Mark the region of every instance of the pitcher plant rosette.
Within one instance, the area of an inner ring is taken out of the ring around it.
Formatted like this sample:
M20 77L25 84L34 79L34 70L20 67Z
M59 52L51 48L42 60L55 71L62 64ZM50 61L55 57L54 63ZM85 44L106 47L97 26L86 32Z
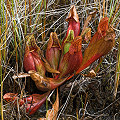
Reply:
M29 35L25 38L27 39L24 57L24 61L23 62L25 71L28 72L29 75L35 83L37 88L42 91L46 91L46 93L42 95L38 94L33 94L26 98L24 98L20 99L17 95L18 94L11 93L7 93L4 95L4 99L8 101L14 101L14 104L16 104L16 100L19 99L19 105L21 106L25 105L27 100L26 111L26 112L29 112L29 116L30 115L36 112L39 107L45 102L47 96L49 95L50 91L58 87L66 81L76 74L78 74L83 70L86 68L95 61L103 56L104 56L113 48L115 41L115 33L112 27L110 26L108 17L105 17L100 20L96 33L94 34L92 38L91 37L91 28L88 27L88 24L94 16L95 16L96 12L94 12L89 15L84 23L83 29L80 35L80 23L78 15L74 5L72 5L68 16L66 20L68 23L68 27L66 35L61 44L60 45L59 39L56 33L51 31L49 40L46 48L45 55L42 50L37 46L34 35ZM81 51L82 45L82 41L88 43L88 47L86 48L84 52ZM51 78L47 77L46 76L46 71L53 74Z

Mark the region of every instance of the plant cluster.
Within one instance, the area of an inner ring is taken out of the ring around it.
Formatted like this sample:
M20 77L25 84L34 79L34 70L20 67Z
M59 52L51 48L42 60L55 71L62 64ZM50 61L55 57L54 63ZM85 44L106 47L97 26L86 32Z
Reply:
M27 39L24 57L24 61L23 62L25 71L28 72L27 76L30 76L35 83L37 88L42 91L46 91L46 93L41 95L39 94L33 94L29 97L20 99L19 101L19 105L22 106L26 103L26 100L28 102L26 106L26 112L29 112L29 116L36 112L41 105L45 102L47 96L49 95L50 91L58 87L66 81L73 77L74 75L78 74L83 70L86 68L95 61L105 55L113 48L115 41L115 33L113 29L110 25L109 22L109 18L107 17L102 18L98 25L97 31L96 32L91 39L91 28L88 27L88 24L94 16L95 16L96 12L90 14L87 18L84 24L81 34L80 33L80 24L78 15L74 5L72 5L68 16L66 20L68 22L68 26L67 33L61 44L55 32L51 32L46 51L43 51L37 46L35 38L33 34L26 37L26 41ZM16 104L16 100L18 99L17 94L11 93L7 93L4 95L4 99L8 101L14 101L14 104ZM83 53L82 53L81 49L82 45L82 41L88 43L88 46ZM52 73L52 77L47 77L46 75L46 71L50 73ZM89 76L92 77L93 73L89 73Z

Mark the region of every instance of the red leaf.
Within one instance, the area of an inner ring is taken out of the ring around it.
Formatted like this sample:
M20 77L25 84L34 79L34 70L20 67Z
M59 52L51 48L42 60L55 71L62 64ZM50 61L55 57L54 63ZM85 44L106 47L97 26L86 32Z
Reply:
M92 38L90 42L90 44L91 44L105 36L106 36L106 33L108 29L108 23L109 19L110 18L106 17L104 18L100 21L100 22L98 26L97 32L95 34Z
M59 40L56 33L54 32L55 33L51 32L48 44L46 52L46 60L48 61L52 68L54 68L56 71L58 68L58 66L60 57L61 47L59 41Z
M107 53L112 49L115 42L115 34L113 29L111 28L109 28L106 32L106 36L105 36L100 39L94 41L93 43L93 40L86 49L84 53L84 55L82 63L80 66L79 70L75 73L77 74L78 73L87 67L96 60L102 56L107 55L105 54L109 54Z
M33 94L29 97L32 97L32 102L33 100L32 104L27 104L26 112L29 112L29 115L31 115L35 113L41 106L46 100L46 99L49 94L49 92L43 94L42 95L38 94Z
M60 71L60 75L59 78L61 78L65 76L69 76L67 75L71 74L77 70L78 70L79 67L82 61L82 55L81 48L82 38L79 36L77 36L71 43L71 45L68 52L63 56L61 60L59 65L59 69L58 70Z
M31 53L30 54L28 46L26 46L24 58L23 65L24 63L24 69L28 72L30 70L35 70L36 72L36 69L33 57Z
M2 97L8 102L12 102L12 100L14 104L17 104L17 99L19 102L19 104L20 106L24 104L24 102L21 98L20 100L18 96L17 95L19 94L11 93L7 93Z
M67 19L66 20L68 23L69 21L68 26L67 34L66 37L68 35L69 31L69 30L73 30L74 32L74 37L78 36L80 32L80 24L78 15L76 9L74 5L72 5Z
M8 102L12 102L12 100L14 104L17 105L17 100L19 100L19 105L21 106L26 103L27 103L26 112L29 112L29 115L31 115L35 113L45 101L47 96L49 95L49 92L43 94L42 95L38 94L33 94L26 98L20 99L19 98L17 95L18 94L11 93L7 93L2 97Z
M68 22L68 30L67 31L66 37L64 39L62 44L63 44L65 39L67 38L68 35L70 30L73 30L74 31L74 37L78 36L80 32L80 22L79 22L79 18L75 6L73 5L72 4L68 17L66 20ZM64 46L62 45L62 46Z
M102 34L102 37L106 35L105 33L108 29L108 23L109 19L110 18L106 17L104 18L100 21L100 22L98 26L98 32Z
M24 67L27 72L30 70L34 70L39 72L40 74L44 76L45 74L45 69L43 65L43 63L40 57L40 54L42 54L40 49L37 45L35 41L35 39L33 35L29 35L25 38L27 39L25 52L24 57L24 62L23 60Z
M113 48L115 41L115 34L114 30L110 27L108 29L108 18L106 17L104 18L100 21L100 22L98 26L98 30L93 37L90 42L84 53L84 56L81 64L79 68L76 73L77 74L83 70L96 60L100 58L100 57L105 55L108 54L109 51ZM67 80L70 79L73 75L69 77L68 78ZM103 25L104 29L101 28Z
M77 52L81 51L81 48L82 40L81 36L78 36L74 39L73 40L71 43L71 45L69 49L69 53L72 54L76 53Z

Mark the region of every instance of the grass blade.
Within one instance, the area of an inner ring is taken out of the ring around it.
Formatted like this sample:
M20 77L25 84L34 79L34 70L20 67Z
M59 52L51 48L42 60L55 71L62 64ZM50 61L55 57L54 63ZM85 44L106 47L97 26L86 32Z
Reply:
M0 53L0 72L1 86L1 119L4 120L3 115L3 88L2 75L2 51L1 44L0 45L0 50L1 48ZM1 34L1 25L0 27L0 36ZM2 37L1 39L1 43L2 43Z
M109 23L111 18L113 14L113 12L114 10L118 1L119 0L116 0L112 10L112 11L110 12Z
M118 13L119 14L117 14L112 22L112 24L115 22L120 14L120 10Z
M105 0L103 0L103 17L104 19L105 11Z
M117 58L118 58L116 66L116 75L114 85L114 93L113 91L114 98L116 98L118 86L119 84L120 70L120 36L118 39L119 43L118 50L118 54Z
M24 32L26 36L26 28L27 24L26 17L26 0L25 1L25 18L24 25L25 23L24 28Z
M101 6L100 0L99 1L99 9L100 17L100 21L102 19L102 15Z
M36 26L38 20L39 14L38 15L37 13L37 16L34 24L35 24L33 28L32 27L32 32L33 32ZM43 1L44 0L41 0L38 10L38 13L41 13L40 12L42 8L43 2Z
M30 19L32 19L31 14L31 0L29 0L29 11L30 15L29 20L29 27L30 25L29 30L30 28L29 32L31 33L31 24L32 20Z
M110 24L112 22L113 24L112 20L113 21L114 18L115 20L115 16L118 11L119 13L120 4L118 5L117 3L116 8L116 9L114 13L112 19L111 17Z
M44 13L45 11L44 20L44 33L43 37L44 35L43 40L45 37L45 31L46 19L46 13L47 5L46 0L44 0Z

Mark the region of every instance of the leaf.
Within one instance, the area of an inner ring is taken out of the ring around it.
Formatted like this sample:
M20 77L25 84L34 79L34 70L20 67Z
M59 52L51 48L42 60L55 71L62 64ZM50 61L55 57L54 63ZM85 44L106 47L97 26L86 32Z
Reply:
M98 26L97 31L92 38L90 42L90 44L94 43L92 44L96 43L94 42L100 39L105 36L106 36L106 33L108 29L109 25L108 24L109 18L105 17L106 18L103 18L100 22Z
M57 119L57 115L59 108L59 99L58 94L58 90L57 88L57 93L56 100L52 106L52 109L51 110L47 110L46 117L47 118L41 118L38 120L47 120L45 119L50 120L56 120Z
M87 67L96 60L102 56L106 55L113 47L115 42L115 33L113 29L111 28L109 28L106 33L106 36L102 37L102 38L91 43L89 45L86 49L84 53L83 61L82 62L80 66L80 67L76 73L76 74L78 73Z
M18 102L20 106L24 105L26 102L26 112L29 112L29 115L31 115L35 113L45 101L47 96L49 95L49 92L43 94L42 95L38 94L33 94L28 97L21 99L17 96L18 94L11 93L7 93L2 97L8 102L13 102L16 106L17 104L17 100L19 100L19 102Z
M76 38L72 40L74 41L72 41L68 52L61 58L59 66L59 69L58 69L60 72L59 78L62 78L71 74L77 70L78 70L79 67L82 61L82 54L81 50L82 38L80 36L76 36L78 37L74 37Z
M33 57L31 53L29 52L29 48L30 47L26 46L24 57L24 59L23 63L25 71L28 72L30 70L36 70L36 69Z
M19 102L19 104L20 106L24 104L24 101L17 96L19 94L11 93L7 93L3 96L3 100L4 99L8 102L12 102L13 100L13 104L17 105L15 104L17 104L17 99Z
M30 115L34 114L46 100L46 99L50 92L48 92L41 95L39 94L33 94L29 97L32 97L32 103L28 104L27 105L26 112L30 113L28 114Z
M27 39L25 51L23 64L26 71L28 72L29 70L33 70L37 71L42 75L44 76L45 74L45 69L42 61L40 55L42 55L42 53L40 49L37 45L35 39L33 35L29 35L25 37L27 38L25 39Z
M83 59L81 64L79 68L76 72L76 74L77 74L86 68L91 64L102 56L106 55L113 47L115 42L115 34L114 30L109 26L108 28L108 18L104 17L106 18L103 18L100 22L98 26L98 31L95 33L90 42L84 53ZM74 76L74 74L69 77L66 79L68 80ZM105 29L102 29L102 25L103 27ZM104 25L106 26L103 26Z
M17 95L19 94L11 93L6 93L3 97L7 102L14 101L12 100L18 99Z
M79 17L77 13L76 9L74 5L72 5L68 16L66 20L66 21L70 21L68 20L73 19L77 22L79 22Z
M100 22L98 26L98 27L97 31L103 35L101 36L105 36L106 34L105 33L108 29L108 24L109 18L108 17L104 17Z
M30 75L32 79L35 83L37 88L40 90L44 91L48 91L52 90L56 88L65 82L67 78L62 79L58 78L59 79L44 77L43 77L37 72L32 70L28 72Z
M54 110L48 110L46 116L47 119L52 120L56 120L58 111L59 109L59 101L58 92L58 88L57 90L57 94L55 103L52 105L52 109Z
M26 37L27 43L26 41L26 46L30 47L29 48L29 52L30 51L34 50L36 53L41 54L41 51L39 47L37 46L34 35L33 34L31 35L27 35Z
M61 50L61 46L59 42L59 40L56 33L55 32L51 32L47 47L46 53L45 56L46 54L46 59L49 63L52 68L56 70L58 69L58 66L60 58Z
M68 28L66 36L63 41L64 43L64 41L67 37L69 33L70 30L73 30L74 32L74 37L78 36L80 32L80 24L78 15L76 9L74 5L72 5L68 16L66 20L68 23Z
M59 44L59 40L57 36L56 32L51 32L50 35L50 37L48 42L47 49L49 49L53 47L54 48L55 47L60 49L61 47L60 42Z
M81 50L82 39L81 36L78 36L74 39L73 40L71 43L71 47L70 45L69 52L70 54L74 54L76 52L82 51Z
M49 72L52 73L61 73L55 69L54 70L43 56L42 59L42 60L44 64L45 69Z
M63 54L62 52L63 55L67 53L69 50L71 43L74 38L74 31L73 30L69 30L68 36L67 37L62 44L62 50Z

